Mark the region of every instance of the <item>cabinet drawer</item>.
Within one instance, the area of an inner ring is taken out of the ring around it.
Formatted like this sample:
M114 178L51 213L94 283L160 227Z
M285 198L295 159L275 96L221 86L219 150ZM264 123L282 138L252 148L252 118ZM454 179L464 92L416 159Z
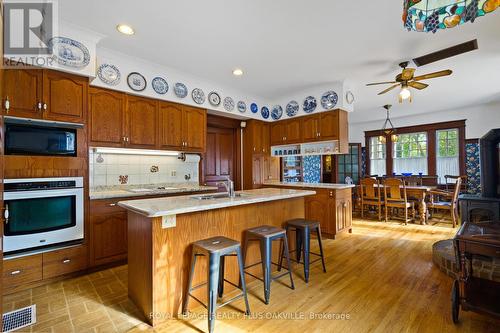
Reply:
M131 198L115 198L113 199L91 200L90 203L90 208L91 214L104 214L121 212L125 212L126 210L116 204L120 201L124 201L129 199Z
M3 261L3 283L5 287L12 288L24 284L41 280L42 278L42 255L36 255L13 259Z
M87 255L86 246L78 246L65 249L49 252L43 254L43 277L44 279L58 276L78 271L87 268Z

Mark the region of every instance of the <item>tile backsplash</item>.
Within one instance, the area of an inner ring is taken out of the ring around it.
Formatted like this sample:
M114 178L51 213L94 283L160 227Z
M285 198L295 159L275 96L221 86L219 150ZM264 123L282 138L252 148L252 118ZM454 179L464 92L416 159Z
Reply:
M192 158L185 162L174 156L127 155L107 153L96 153L92 150L89 151L89 173L90 187L99 186L132 185L147 185L151 184L199 182L199 158Z

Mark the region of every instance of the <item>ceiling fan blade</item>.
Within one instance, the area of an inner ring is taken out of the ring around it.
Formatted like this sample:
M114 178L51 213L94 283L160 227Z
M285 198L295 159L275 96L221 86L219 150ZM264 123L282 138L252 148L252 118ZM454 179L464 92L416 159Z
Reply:
M401 79L405 81L411 80L413 77L415 70L416 69L410 68L404 68L401 74Z
M424 83L413 81L409 82L408 81L408 86L421 90L427 88L428 86L429 85Z
M386 89L379 93L377 94L380 95L384 94L394 89L395 88L400 86L399 82L398 84L396 84Z
M436 78L444 76L447 76L452 74L452 71L450 70L442 70L444 71L440 71L432 73L421 75L413 78L414 81L417 81L429 79Z
M478 49L477 39L476 39L463 43L447 48L419 57L413 59L414 64L419 67L425 65L448 58L455 56Z
M384 82L372 83L366 84L366 86L370 86L384 84L393 84L397 82L395 81L387 81L389 82Z

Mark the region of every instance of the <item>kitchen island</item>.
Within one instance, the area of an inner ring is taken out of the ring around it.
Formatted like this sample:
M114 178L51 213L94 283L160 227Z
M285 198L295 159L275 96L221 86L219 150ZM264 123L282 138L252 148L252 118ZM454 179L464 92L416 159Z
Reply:
M271 181L263 183L265 188L282 188L293 189L314 190L317 194L305 198L305 218L320 222L322 235L325 238L335 239L337 234L347 231L352 233L352 211L353 207L352 200L352 189L356 185L346 184L322 183L288 182Z
M193 195L177 197L122 201L117 204L128 210L128 294L145 316L150 324L155 326L179 314L187 283L191 250L190 244L199 240L216 236L225 236L241 242L244 230L261 225L283 226L284 221L305 216L305 206L304 201L308 196L315 195L315 191L270 188L237 192L238 197L232 198L209 195ZM226 279L238 283L238 272L235 258L228 258L226 262ZM200 260L200 264L196 267L193 285L205 282L207 274L206 260ZM252 244L248 249L247 264L261 260L257 244ZM202 287L192 293L202 300L206 300L206 288ZM277 260L278 243L272 253ZM259 274L257 265L254 274Z

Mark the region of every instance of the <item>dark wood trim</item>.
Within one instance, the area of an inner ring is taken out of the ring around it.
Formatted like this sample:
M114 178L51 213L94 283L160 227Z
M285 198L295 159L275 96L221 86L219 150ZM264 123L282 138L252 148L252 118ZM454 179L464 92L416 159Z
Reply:
M219 116L208 114L207 115L207 127L224 128L240 129L241 120L230 118Z
M465 161L466 157L465 142L465 123L464 126L458 128L459 148L460 149L459 154L459 165L460 175L465 175L466 173Z
M465 143L468 144L479 144L479 140L481 139L478 138L473 138L469 139L465 139Z
M399 127L395 128L398 134L402 134L420 132L428 132L434 130L438 130L456 128L464 127L467 125L465 124L466 120L460 120L444 122L425 124L418 125L412 126ZM383 133L380 129L376 130L365 131L365 136L371 137L380 135Z
M431 175L435 175L437 171L436 150L436 130L432 130L427 132L427 166L428 170L427 174Z

